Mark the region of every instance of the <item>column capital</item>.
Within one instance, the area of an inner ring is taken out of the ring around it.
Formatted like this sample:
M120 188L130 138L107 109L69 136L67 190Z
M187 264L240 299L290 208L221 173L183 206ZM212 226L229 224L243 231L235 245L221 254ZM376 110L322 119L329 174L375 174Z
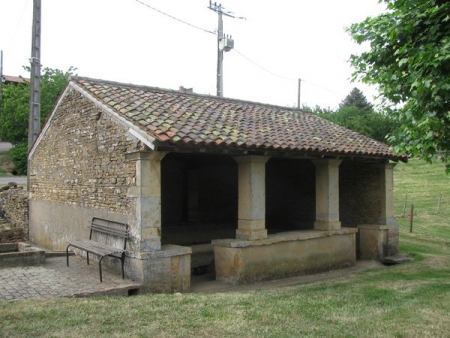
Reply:
M135 151L137 152L132 152L125 155L128 160L143 160L156 161L160 161L166 156L167 152L155 151Z
M398 163L380 163L376 164L372 164L372 167L378 168L380 169L393 170L397 164Z
M339 166L342 162L342 160L340 159L318 159L316 160L311 160L312 163L317 166L321 166L325 165L332 166Z
M265 164L270 158L269 156L253 155L244 155L242 156L235 156L234 158L237 163L261 163Z

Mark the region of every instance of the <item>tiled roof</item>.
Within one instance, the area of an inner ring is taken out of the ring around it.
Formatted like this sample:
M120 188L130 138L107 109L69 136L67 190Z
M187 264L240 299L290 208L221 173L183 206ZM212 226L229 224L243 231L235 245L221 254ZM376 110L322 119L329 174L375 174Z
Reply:
M156 88L117 83L74 76L71 81L102 103L129 121L164 145L213 147L286 152L329 155L352 155L358 157L371 157L398 160L406 160L393 153L386 145L320 118L311 113L295 109L245 101L194 94Z
M19 77L15 76L3 75L1 80L2 80L3 83L17 83L17 84L25 82L29 82L29 79L27 78Z

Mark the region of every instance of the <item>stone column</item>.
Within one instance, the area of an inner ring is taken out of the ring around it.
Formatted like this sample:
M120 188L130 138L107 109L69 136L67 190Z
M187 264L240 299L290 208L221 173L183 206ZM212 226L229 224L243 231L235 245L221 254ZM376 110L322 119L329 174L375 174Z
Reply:
M161 161L167 153L154 151L155 152L137 152L126 155L128 159L136 161L136 186L129 188L128 197L136 197L136 220L138 243L138 252L148 252L156 250L161 250Z
M236 239L253 240L257 240L267 238L267 230L265 226L265 165L269 158L264 156L248 155L250 156L234 157L239 166L238 175L239 203L238 208L238 227L236 234Z
M313 161L316 167L316 220L313 227L317 230L337 230L341 229L341 223L339 217L339 166L342 161L333 159L328 159L324 160L319 160Z
M388 163L377 166L380 168L379 183L379 193L381 206L379 218L377 223L382 226L387 225L387 239L384 250L385 254L389 256L394 255L398 253L399 237L399 228L395 221L393 197L394 183L393 179L395 163Z
M378 223L385 225L396 225L393 206L393 192L394 188L393 177L393 171L396 164L394 163L387 163L379 167L381 168L380 178L380 184L379 182L380 189L381 211Z

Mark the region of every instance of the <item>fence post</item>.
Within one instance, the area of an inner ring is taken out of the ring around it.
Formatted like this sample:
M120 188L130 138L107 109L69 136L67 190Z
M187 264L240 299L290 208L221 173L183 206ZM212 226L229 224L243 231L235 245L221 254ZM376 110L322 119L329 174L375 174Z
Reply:
M408 196L406 193L405 198L403 209L403 212L402 217L405 217L405 213L407 202Z

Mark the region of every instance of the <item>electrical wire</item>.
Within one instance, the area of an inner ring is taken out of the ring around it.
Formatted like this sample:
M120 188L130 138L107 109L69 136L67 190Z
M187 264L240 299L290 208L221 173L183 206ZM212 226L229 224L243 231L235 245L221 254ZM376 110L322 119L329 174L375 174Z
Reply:
M215 35L217 34L214 32L189 23L183 20L177 18L154 7L151 6L139 0L133 0L157 12L168 17L177 21L184 24L202 31L208 33Z
M18 30L22 22L22 21L24 14L29 2L29 0L27 0L22 10L19 21L15 29L13 34L9 40L7 44L7 46L10 46L11 42L14 40Z
M285 80L290 81L298 81L298 79L290 78L273 72L266 68L265 68L252 60L239 51L235 48L233 50L246 60L262 70L272 75ZM310 85L317 87L321 89L335 94L341 96L345 97L345 95L332 90L322 86L303 79L301 79L301 81Z
M269 73L273 75L274 76L290 81L297 81L298 79L289 78L278 74L271 71L265 68L253 61L249 58L243 54L235 48L233 50L239 54L242 57L251 63L264 71Z

